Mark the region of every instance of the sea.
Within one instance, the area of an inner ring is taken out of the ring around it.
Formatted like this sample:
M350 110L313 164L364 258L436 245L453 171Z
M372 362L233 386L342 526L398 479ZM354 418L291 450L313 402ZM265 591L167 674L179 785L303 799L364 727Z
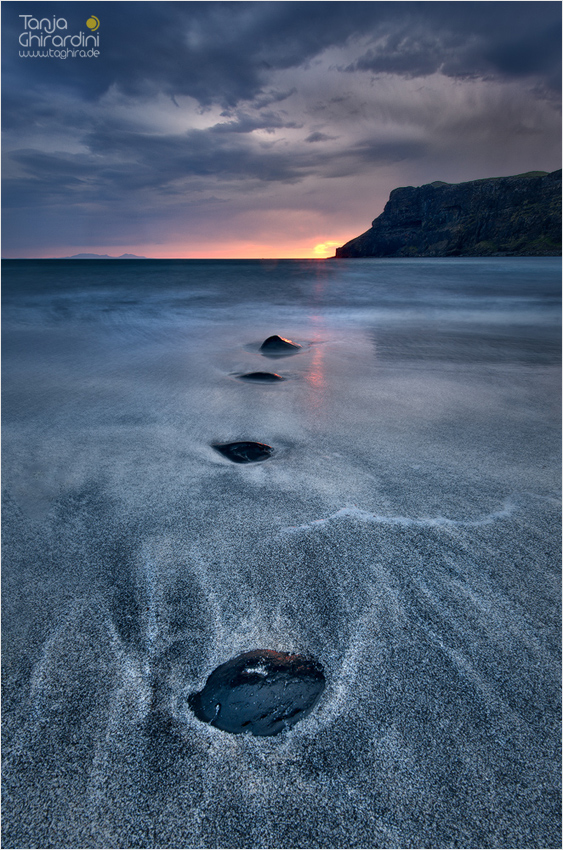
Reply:
M396 848L461 847L560 847L560 402L561 258L487 258L276 260L3 260L3 557L3 847ZM255 648L310 655L323 666L327 687L311 714L276 736L232 735L196 718L188 702L218 665ZM252 440L272 446L271 457L259 463L234 464L213 445ZM259 346L274 334L300 345L288 356L267 358ZM270 383L244 382L242 374L273 371L285 380Z

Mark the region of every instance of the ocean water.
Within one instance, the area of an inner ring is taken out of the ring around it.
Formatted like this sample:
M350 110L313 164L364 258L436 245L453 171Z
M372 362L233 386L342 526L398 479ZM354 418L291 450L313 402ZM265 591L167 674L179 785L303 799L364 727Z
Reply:
M412 260L260 261L3 261L3 671L3 847L560 847L559 639L560 463L560 262L556 257ZM273 738L231 735L198 721L187 703L217 665L253 648L310 653L322 662L328 682L319 704L306 719ZM274 446L272 459L248 466L229 463L210 444L251 439ZM276 333L303 346L295 356L270 360L259 353L260 342ZM243 383L238 373L273 370L288 380L274 385Z

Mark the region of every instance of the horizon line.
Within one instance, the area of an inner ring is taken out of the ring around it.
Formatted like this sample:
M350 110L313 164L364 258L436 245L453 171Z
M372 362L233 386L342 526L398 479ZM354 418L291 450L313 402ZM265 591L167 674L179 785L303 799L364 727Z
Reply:
M226 257L222 258L214 257L129 257L124 258L119 256L112 257L110 256L88 257L61 256L57 257L0 257L0 260L12 261L51 260L100 261L114 260L135 262L139 260L160 261L180 260L181 261L201 261L201 260L218 262L227 261L253 261L257 262L272 261L280 262L284 260L291 261L303 261L308 260L316 262L336 258L335 256L327 257L265 257L261 258L253 257Z

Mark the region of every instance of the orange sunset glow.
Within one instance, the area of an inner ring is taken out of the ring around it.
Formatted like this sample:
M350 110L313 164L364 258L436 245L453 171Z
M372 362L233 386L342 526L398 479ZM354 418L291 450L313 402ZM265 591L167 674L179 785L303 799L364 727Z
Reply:
M219 242L199 242L197 249L187 248L185 244L179 243L165 245L154 243L88 246L84 245L73 246L70 250L68 246L61 246L52 250L49 257L53 258L84 253L106 254L115 257L125 254L133 254L156 259L326 259L334 256L336 248L344 244L356 234L351 232L343 234L342 239L332 239L319 242L309 238L293 239L277 242L265 242L237 240Z

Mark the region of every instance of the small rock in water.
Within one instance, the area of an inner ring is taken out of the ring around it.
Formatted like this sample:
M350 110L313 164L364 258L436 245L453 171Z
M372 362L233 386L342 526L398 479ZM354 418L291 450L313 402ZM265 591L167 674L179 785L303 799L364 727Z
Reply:
M263 354L270 355L285 355L295 353L302 348L302 346L277 335L275 335L266 339L261 345L260 350Z
M211 444L214 449L235 463L249 463L263 461L269 459L274 449L269 445L257 442L246 441L223 444Z
M210 675L202 691L190 695L188 702L190 707L198 719L224 731L236 734L248 732L257 736L273 736L292 726L307 715L316 705L325 686L325 679L323 669L319 662L309 657L266 650L255 650L240 655L216 668Z
M239 379L244 381L270 383L287 380L276 373L266 372L253 372L251 373L243 374L238 376Z

